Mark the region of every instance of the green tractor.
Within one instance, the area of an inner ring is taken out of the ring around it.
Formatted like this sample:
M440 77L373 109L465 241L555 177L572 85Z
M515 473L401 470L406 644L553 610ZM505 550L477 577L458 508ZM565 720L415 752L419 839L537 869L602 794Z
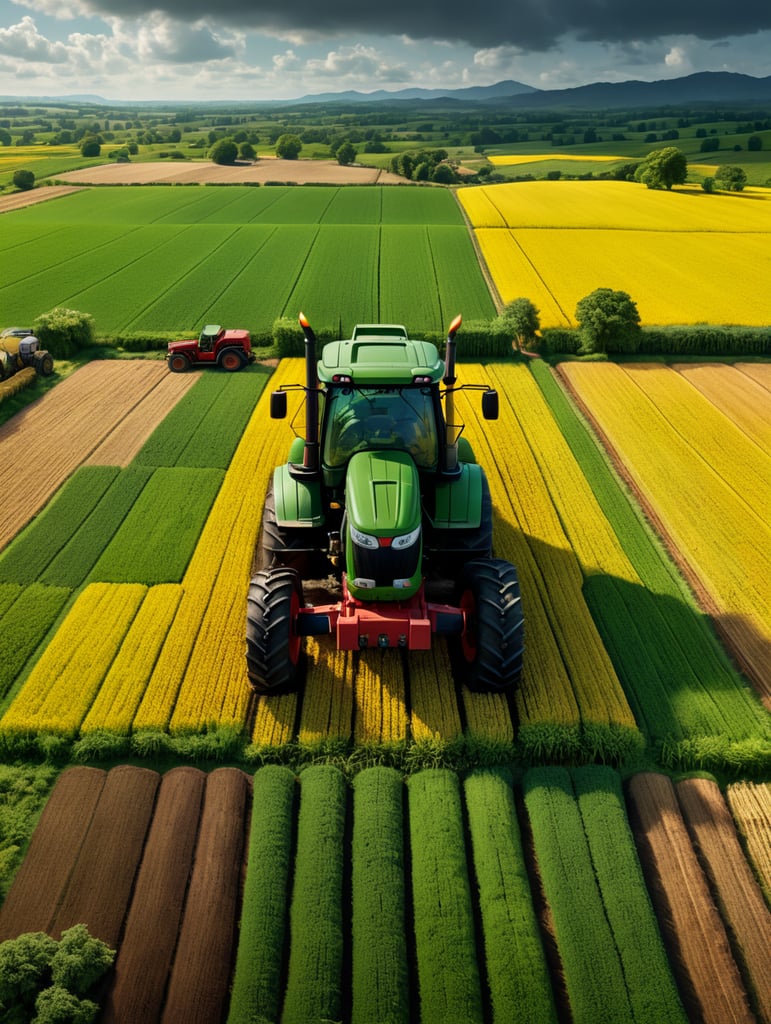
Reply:
M448 636L455 647L465 683L474 690L509 691L517 685L522 671L524 626L517 570L508 562L492 557L492 505L487 478L455 420L454 395L460 389L480 390L484 419L498 419L498 393L485 385L455 385L457 316L448 333L444 362L433 343L411 339L402 325L357 325L350 339L327 343L317 360L316 337L304 314L300 315L306 351L306 383L289 385L271 394L271 418L287 416L287 390L305 392L305 437L295 436L287 462L275 469L265 500L256 572L250 583L247 606L247 668L252 687L259 694L292 691L301 682L303 637L333 633L338 649L357 650L372 648L430 649L434 635ZM309 590L331 600L315 604L306 601Z

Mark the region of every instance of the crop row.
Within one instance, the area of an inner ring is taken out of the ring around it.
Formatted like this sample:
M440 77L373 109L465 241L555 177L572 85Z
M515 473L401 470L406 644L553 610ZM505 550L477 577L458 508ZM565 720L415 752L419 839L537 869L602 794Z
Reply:
M730 639L732 650L764 694L769 697L765 649L771 639L771 623L767 614L771 604L771 530L762 509L771 479L771 459L673 371L605 364L590 374L576 364L563 364L560 372L582 402L671 543L673 553L715 615L719 630ZM730 454L733 445L743 457L735 462Z
M308 765L298 776L286 766L267 765L250 778L237 769L174 768L164 775L136 766L67 769L52 791L0 913L0 939L42 929L54 935L78 921L117 950L115 969L105 984L105 1021L152 1019L219 1022L332 1020L384 1024L436 1021L481 1024L489 1020L537 1024L569 1018L577 1023L768 1021L771 1007L767 959L771 920L751 863L742 849L728 802L712 780L691 778L675 783L659 773L634 773L626 782L605 766L530 768L517 783L506 768L476 768L461 776L445 768L428 768L405 777L390 766L367 767L349 780L332 764Z

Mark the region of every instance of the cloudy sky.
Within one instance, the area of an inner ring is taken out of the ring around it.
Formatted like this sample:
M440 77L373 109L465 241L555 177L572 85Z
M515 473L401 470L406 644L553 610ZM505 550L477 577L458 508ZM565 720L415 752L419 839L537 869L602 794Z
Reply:
M284 100L314 93L354 89L364 92L412 87L457 88L512 79L540 89L560 89L598 81L657 80L707 70L740 72L759 77L771 74L771 3L767 0L747 0L737 5L704 0L508 0L480 5L453 0L149 0L0 0L0 96L95 94L110 100Z

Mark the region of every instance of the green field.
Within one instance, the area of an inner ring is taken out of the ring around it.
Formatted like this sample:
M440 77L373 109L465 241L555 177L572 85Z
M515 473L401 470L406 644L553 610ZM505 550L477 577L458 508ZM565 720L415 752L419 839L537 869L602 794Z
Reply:
M414 331L442 330L459 310L466 319L489 319L495 311L458 206L447 190L276 186L212 188L199 186L149 189L99 188L5 215L0 255L0 302L7 322L25 324L58 305L92 314L98 336L155 332L197 332L203 322L215 322L267 332L276 318L305 311L317 328L348 331L356 321L404 321Z

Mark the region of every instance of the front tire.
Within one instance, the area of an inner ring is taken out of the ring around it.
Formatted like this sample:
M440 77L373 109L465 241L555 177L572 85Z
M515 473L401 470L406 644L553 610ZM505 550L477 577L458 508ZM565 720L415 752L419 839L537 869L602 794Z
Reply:
M297 618L303 603L302 583L297 573L290 569L275 569L256 573L250 584L247 602L246 631L246 656L248 677L254 691L259 694L290 692L298 688L301 671L302 638L297 631Z
M167 362L169 369L173 372L178 373L187 372L190 368L190 362L187 357L181 354L175 354L168 357Z
M512 692L520 682L524 652L524 621L518 576L515 567L504 560L491 558L471 561L464 567L460 605L467 615L467 626L459 641L464 680L472 691L493 692Z

